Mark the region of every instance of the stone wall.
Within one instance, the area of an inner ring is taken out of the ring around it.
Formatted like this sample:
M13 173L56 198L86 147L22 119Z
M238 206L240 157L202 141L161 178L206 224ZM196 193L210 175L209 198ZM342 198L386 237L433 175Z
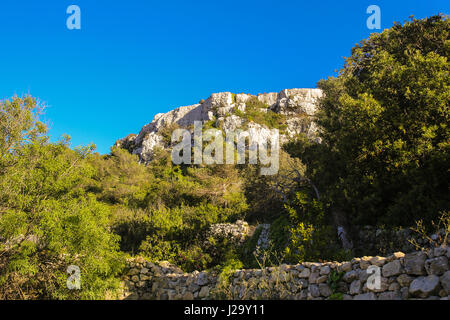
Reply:
M209 271L186 273L167 262L153 263L139 257L129 261L129 270L124 280L124 299L159 299L163 300L222 299L287 299L310 300L336 299L351 300L389 300L422 299L450 300L450 273L449 269L450 247L439 247L425 251L419 251L406 254L397 252L387 257L369 257L355 258L348 262L306 263L295 265L284 265L259 269L234 270L228 277L220 278L217 272ZM378 270L380 276L378 285L372 280L376 278L373 272Z
M246 221L238 220L234 223L226 223L212 224L209 229L207 233L206 238L212 237L215 239L227 239L239 245L243 243L250 234L250 227Z

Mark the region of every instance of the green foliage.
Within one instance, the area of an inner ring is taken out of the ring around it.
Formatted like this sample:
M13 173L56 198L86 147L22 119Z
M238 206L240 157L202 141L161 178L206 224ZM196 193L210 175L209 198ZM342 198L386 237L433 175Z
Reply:
M352 224L364 224L411 225L415 220L422 219L428 223L436 219L439 212L449 208L448 187L448 173L450 132L448 127L449 119L450 83L448 58L449 52L450 22L439 15L422 20L415 19L402 25L397 24L381 33L374 33L352 49L352 53L337 77L318 82L325 96L320 102L317 119L323 144L313 146L300 138L297 150L292 144L289 149L308 165L307 175L319 185L324 201L345 212Z
M220 271L220 276L218 277L222 280L229 279L229 278L235 270L238 270L243 268L243 264L240 260L238 255L235 250L231 250L226 253L226 254L222 263L215 268L216 270Z
M293 263L298 263L306 261L335 260L341 260L348 257L348 253L341 249L334 229L331 223L327 218L322 203L317 200L312 198L308 193L300 191L292 201L286 206L289 216L289 220L285 221L285 228L289 237L288 242L284 250L286 260Z
M273 175L260 175L260 166L247 166L241 171L244 178L244 193L249 205L246 217L247 221L262 221L270 222L274 221L281 216L286 214L284 203L295 196L295 194L304 183L301 179L306 167L298 158L294 158L284 151L280 149L279 156L279 169L277 174Z
M343 300L343 294L338 292L339 293L334 293L330 295L328 299L331 300Z
M330 274L329 275L328 280L327 282L332 292L335 296L334 295L333 299L339 299L339 301L342 297L343 296L339 295L338 289L339 287L339 283L342 279L343 275L344 277L345 272L339 272L335 270L331 270Z
M225 239L219 241L206 237L207 231L211 224L227 221L228 217L232 214L232 211L214 206L210 204L204 204L194 207L189 207L185 206L168 209L163 209L152 211L141 223L145 224L145 232L147 235L140 248L140 254L154 261L167 260L178 265L185 270L202 270L213 266L222 263L226 253L232 249L232 244Z
M288 243L290 235L289 234L291 223L290 218L286 215L282 215L272 223L270 228L269 237L272 243L277 251L283 251Z
M43 106L30 96L22 98L14 97L8 100L0 101L0 150L2 171L6 167L13 166L25 143L36 142L45 139L44 135L47 129L46 125L40 121L38 117L43 112Z
M432 221L430 225L425 225L423 220L418 220L415 226L411 227L411 230L415 232L421 239L423 244L426 244L426 247L444 247L450 245L450 212L446 211L441 213L437 221ZM425 250L426 248L419 244L416 239L413 238L408 241L418 250ZM431 233L437 236L435 237L430 237Z
M91 191L96 193L99 200L113 204L119 204L135 208L139 207L146 203L147 190L151 186L152 176L145 167L139 164L137 155L131 155L128 151L116 147L111 149L111 154L107 156L101 156L97 154L91 157L90 161L96 170L88 187Z
M256 268L257 266L257 261L256 261L254 253L257 246L258 240L261 234L262 230L262 228L261 227L256 229L251 237L247 238L243 245L241 249L240 259L246 268Z
M32 98L14 98L1 104L0 122L1 132L6 133L0 140L2 147L0 161L0 238L2 242L0 249L0 296L4 298L74 298L89 299L102 298L107 290L114 291L119 285L118 275L123 265L122 255L118 252L118 237L108 231L110 212L108 207L98 202L93 195L85 193L83 185L94 171L86 160L94 147L79 148L72 150L68 148L69 137L57 143L49 143L45 133L45 127L37 117L41 109ZM81 270L82 285L80 290L67 290L66 285L67 276L66 269L70 265L77 265Z
M173 166L169 152L162 150L154 150L154 159L145 166L138 163L136 156L130 154L125 150L113 148L108 156L96 156L90 161L97 170L87 185L88 189L95 193L99 200L110 205L113 213L111 219L112 231L121 237L120 246L122 250L132 254L141 254L152 260L167 260L189 271L205 269L222 263L226 252L234 246L224 240L206 239L206 233L211 224L232 221L243 217L248 205L242 191L242 182L237 169L232 165L200 166Z
M237 110L234 111L236 115L244 119L249 122L252 121L259 124L264 125L270 129L275 128L283 131L279 133L281 133L287 128L286 123L286 119L284 115L274 112L268 108L269 106L260 101L257 97L251 96L246 102L246 107L244 112Z
M450 83L448 58L450 50L449 21L439 15L423 20L415 20L372 35L354 47L338 76L319 82L318 86L324 91L316 118L322 143L314 143L304 135L300 135L285 145L280 155L280 172L273 176L259 176L259 166L229 165L173 165L169 151L154 148L152 161L143 166L136 156L123 149L112 147L110 155L93 154L94 146L70 148L70 138L66 137L55 143L50 143L45 124L38 119L43 107L32 97L14 98L0 102L0 298L15 299L98 299L114 293L118 287L125 254L140 254L152 260L168 260L188 271L212 268L220 272L224 284L236 268L273 266L283 262L297 263L308 260L348 260L348 253L340 249L331 213L334 209L344 212L353 224L392 225L410 225L419 219L416 231L424 235L435 220L439 220L445 226L444 241L448 241L449 120ZM271 222L270 249L255 252L259 231L241 247L228 239L210 237L207 232L212 224L234 221L245 217L250 222ZM255 96L246 101L246 112L234 111L240 117L283 132L286 128L286 116L275 113ZM67 268L71 264L81 268L81 290L66 289ZM343 299L337 288L342 274L332 272L328 281L333 293L330 299ZM160 130L165 146L169 146L174 125ZM204 129L216 127L216 120L204 123Z
M232 93L232 102L233 104L236 103L236 94Z
M231 295L230 291L231 281L232 276L235 271L243 268L243 263L239 259L235 251L231 249L226 255L224 262L217 266L216 266L215 270L219 273L217 286L218 290L213 293L215 299L229 299Z
M159 130L158 133L162 138L163 144L166 146L170 146L172 141L172 133L174 130L179 128L179 125L175 123L172 123L174 124L164 126L164 127Z

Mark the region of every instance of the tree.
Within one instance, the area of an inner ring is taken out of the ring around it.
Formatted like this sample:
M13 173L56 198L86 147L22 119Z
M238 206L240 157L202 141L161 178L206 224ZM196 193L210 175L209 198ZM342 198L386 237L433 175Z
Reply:
M49 143L45 125L39 119L39 114L44 108L31 97L20 98L16 97L0 103L0 260L0 297L9 299L18 298L24 299L35 298L105 298L105 291L116 289L119 283L115 276L121 271L123 260L118 250L118 237L109 232L109 208L95 199L93 195L86 193L83 187L86 181L94 171L86 160L93 150L93 146L79 148L72 150L68 147L70 140L66 137L58 143ZM69 265L79 266L81 273L81 290L69 290L65 284L69 276L66 272Z
M338 210L345 212L353 223L376 224L409 225L420 218L429 221L437 218L440 211L448 209L449 153L450 132L449 123L450 81L448 59L450 51L450 21L442 16L435 16L422 20L414 19L401 25L396 23L393 27L380 33L374 33L353 48L338 76L318 82L318 86L324 91L324 97L320 102L317 119L323 144L319 146L304 145L297 155L313 160L308 168L309 175L319 182L319 189L325 190L325 198Z

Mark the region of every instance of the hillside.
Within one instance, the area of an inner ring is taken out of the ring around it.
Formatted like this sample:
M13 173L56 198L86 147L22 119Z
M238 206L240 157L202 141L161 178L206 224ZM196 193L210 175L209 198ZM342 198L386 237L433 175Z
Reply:
M95 153L95 144L73 148L69 136L65 135L57 142L52 142L42 116L46 106L33 96L13 97L0 101L0 299L102 299L122 294L124 277L139 297L217 298L244 297L248 281L267 283L266 288L252 286L256 297L267 297L281 271L290 297L296 299L449 298L450 200L449 196L450 130L450 64L450 20L439 15L420 20L414 19L377 33L355 45L338 74L317 82L317 89L285 89L278 93L249 94L215 93L196 104L159 114L137 134L132 134L117 141L108 154ZM209 293L222 280L238 284L241 291L215 296ZM367 269L372 266L379 267L382 290L370 292ZM68 284L68 267L82 274L82 286L74 290ZM284 290L269 298L287 298ZM227 162L221 155L226 150Z

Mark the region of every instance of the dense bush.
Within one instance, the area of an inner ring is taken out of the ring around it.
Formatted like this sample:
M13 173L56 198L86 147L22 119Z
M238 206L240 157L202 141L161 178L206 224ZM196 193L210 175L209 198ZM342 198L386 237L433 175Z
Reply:
M439 16L421 20L415 19L402 25L397 24L381 33L373 33L370 37L354 47L339 75L319 82L319 86L324 92L324 97L320 102L317 122L320 126L321 145L315 145L302 140L295 146L289 148L293 154L300 156L308 166L308 176L318 184L324 199L334 207L346 213L352 224L363 224L412 225L415 220L423 219L429 222L436 219L440 211L448 209L449 203L448 191L449 171L449 132L450 71L448 59L450 50L450 21Z
M332 260L337 261L342 261L350 258L351 253L342 249L338 239L336 231L330 218L326 213L323 203L319 200L315 199L312 192L299 191L291 202L287 206L289 218L288 232L289 236L287 245L284 250L286 260L295 263L307 261L328 261Z
M85 192L83 186L87 179L95 170L85 161L93 148L68 149L68 138L58 143L49 143L44 124L39 121L38 116L40 109L35 100L30 97L2 101L0 105L0 146L0 240L0 298L103 298L108 290L112 293L119 284L117 276L121 270L123 260L118 248L118 237L109 232L110 209L95 199L92 195ZM69 265L77 265L81 270L82 290L68 290L66 286L67 275L66 270Z

